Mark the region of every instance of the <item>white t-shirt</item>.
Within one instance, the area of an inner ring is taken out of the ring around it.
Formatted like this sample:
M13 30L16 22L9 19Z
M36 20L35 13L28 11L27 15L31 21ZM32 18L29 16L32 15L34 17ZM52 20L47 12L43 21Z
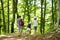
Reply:
M34 26L37 26L38 25L37 20L34 20Z

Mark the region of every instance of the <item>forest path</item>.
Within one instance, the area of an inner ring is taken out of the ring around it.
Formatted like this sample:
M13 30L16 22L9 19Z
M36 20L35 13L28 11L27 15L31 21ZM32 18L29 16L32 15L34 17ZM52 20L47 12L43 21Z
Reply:
M55 34L51 33L53 34L48 34L42 35L44 34L40 35L24 35L26 36L18 35L19 36L15 35L16 36L12 35L8 35L0 36L0 40L60 40L60 33L53 33Z
M54 30L50 33L45 34L43 35L44 34L38 35L32 35L26 34L14 33L7 35L0 35L0 40L60 40L60 27L58 27L58 28Z

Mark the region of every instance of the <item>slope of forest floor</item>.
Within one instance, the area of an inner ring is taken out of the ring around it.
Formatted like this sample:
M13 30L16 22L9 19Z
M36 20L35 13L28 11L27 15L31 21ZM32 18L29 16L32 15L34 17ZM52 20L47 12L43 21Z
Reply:
M60 27L51 32L47 34L42 35L44 34L38 35L33 35L23 34L17 33L19 34L13 34L15 33L8 35L3 35L1 36L0 34L0 40L60 40Z

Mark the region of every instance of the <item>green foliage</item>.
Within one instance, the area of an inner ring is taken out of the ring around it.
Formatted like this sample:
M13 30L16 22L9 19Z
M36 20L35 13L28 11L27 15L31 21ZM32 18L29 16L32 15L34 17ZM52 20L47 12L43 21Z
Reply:
M40 32L41 23L42 23L42 25L44 25L44 22L43 23L44 19L42 19L43 21L41 22L41 16L44 16L42 13L44 13L44 10L45 8L44 8L44 5L45 5L45 0L43 1L43 4L41 4L41 0L38 0L38 1L37 0L18 0L18 3L17 3L17 12L15 13L15 19L13 19L14 16L13 16L13 7L14 5L13 5L13 1L12 0L9 0L9 33L11 33L11 25L12 25L12 21L15 20L13 24L14 25L14 32L18 32L18 30L16 25L16 20L17 20L17 13L18 15L21 15L24 20L25 25L24 26L23 30L25 30L24 32L26 31L26 27L28 23L30 21L30 22L33 22L33 19L35 15L37 17L37 20L38 20L38 28L37 28L37 34L40 34L41 32ZM52 3L51 0L46 0L45 26L44 27L45 27L45 33L49 32L51 30L51 27L53 24L52 24ZM8 0L3 0L4 16L6 18L4 20L5 21L5 25L6 25L6 31L8 31ZM54 8L53 8L53 13L56 13L54 14L54 23L56 23L57 22L57 6L56 5L57 5L57 3L56 0L55 1L53 1ZM1 16L0 16L0 19L2 19L1 21L1 24L0 25L3 25L1 27L2 32L1 33L3 33L5 31L3 30L4 29L4 24L3 24L3 15L2 15L3 13L1 11L3 11L3 10L1 10L2 9L2 6L0 1L0 11L1 13L0 14ZM32 27L32 29L31 29L31 34L35 30L33 29L33 25L31 26ZM43 12L41 13L41 8L42 8ZM41 5L43 6L41 7ZM15 4L16 5L16 4ZM16 8L15 9L16 9ZM33 24L33 23L32 23Z

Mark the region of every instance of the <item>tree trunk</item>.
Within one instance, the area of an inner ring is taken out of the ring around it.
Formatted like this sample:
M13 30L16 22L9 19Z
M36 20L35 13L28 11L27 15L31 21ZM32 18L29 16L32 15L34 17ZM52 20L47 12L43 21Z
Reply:
M41 0L41 24L40 29L41 35L43 33L42 29L43 31L43 0Z
M1 4L2 10L3 20L3 24L4 30L3 28L5 34L6 32L6 28L5 21L4 10L3 4L3 0L1 0Z
M54 7L53 9L54 5L53 7L54 3L53 2L55 1L52 0L52 28L54 28Z
M57 21L59 27L60 24L60 0L58 0L58 16Z
M8 34L9 32L9 22L10 24L9 19L9 0L8 1Z
M54 0L54 24L58 23L57 22L57 0Z
M46 0L43 2L45 3L44 6L44 17L43 21L44 19L43 24L44 22L43 27L43 35L45 32L45 20L46 8Z
M1 21L2 23L1 14L1 8L0 10L0 23ZM0 35L1 33L1 23L0 24Z
M17 12L17 1L19 0L13 0L13 20L11 26L12 24L11 29L11 33L15 32L14 31L14 25L15 19L15 15Z

